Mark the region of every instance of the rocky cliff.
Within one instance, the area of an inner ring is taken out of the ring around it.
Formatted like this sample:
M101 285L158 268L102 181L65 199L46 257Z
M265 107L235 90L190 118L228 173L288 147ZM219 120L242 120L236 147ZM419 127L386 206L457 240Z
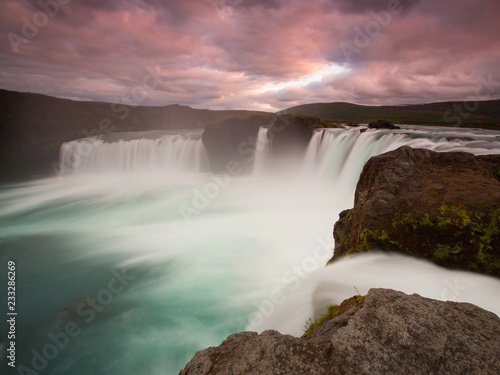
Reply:
M215 172L224 171L229 162L237 162L241 168L248 171L253 166L254 155L256 147L258 131L260 127L268 127L275 115L271 115L237 116L231 116L207 125L203 134L202 139L210 161L211 169Z
M300 153L306 149L312 136L313 128L315 128L323 125L322 121L318 118L310 116L298 114L283 114L278 116L268 134L273 143L273 150L275 154L285 156L291 153L296 154L296 150Z
M237 162L244 170L248 170L253 166L254 154L257 147L257 138L259 127L267 128L267 137L272 143L273 161L278 164L282 162L289 164L301 159L312 136L313 129L325 125L319 118L297 114L284 114L280 115L266 114L258 115L244 116L239 115L225 118L207 125L202 139L210 159L212 170L215 172L224 171L228 162Z
M396 150L371 158L365 165L357 184L353 209L343 211L334 227L335 249L333 260L351 253L368 251L373 248L404 253L429 259L441 266L471 270L500 277L500 155L477 156L462 152L439 153L423 149L415 149L405 146Z
M371 289L365 298L350 308L349 303L339 315L327 316L306 338L298 338L269 330L260 334L253 332L244 332L229 336L219 347L212 347L198 352L179 375L198 375L317 374L396 374L400 375L457 374L500 374L500 318L494 314L468 303L443 302L385 289Z

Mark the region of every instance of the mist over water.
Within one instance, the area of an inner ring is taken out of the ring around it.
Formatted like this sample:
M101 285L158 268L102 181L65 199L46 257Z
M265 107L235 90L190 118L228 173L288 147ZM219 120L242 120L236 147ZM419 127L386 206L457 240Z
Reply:
M496 133L481 130L421 128L406 127L399 131L369 131L330 129L315 132L302 163L282 174L271 168L272 146L260 130L253 175L225 176L209 173L200 132L117 134L104 139L85 139L64 144L61 151L62 176L2 187L0 191L0 259L3 266L12 258L17 264L17 364L32 368L34 351L43 355L53 336L65 331L66 324L74 322L80 331L44 366L42 374L176 374L198 350L218 344L230 334L249 328L256 330L271 328L299 335L306 319L321 312L327 304L338 303L358 292L365 294L370 287L387 287L431 297L472 302L500 314L498 302L490 298L492 289L500 287L499 280L464 272L454 272L399 255L368 254L342 260L324 268L333 248L332 229L340 211L352 207L355 185L364 164L371 156L395 149L404 144L441 151L461 150L477 154L500 153L500 140ZM1 331L0 342L4 351L6 332ZM5 370L7 360L2 352L0 363ZM0 299L6 302L6 290L1 290Z

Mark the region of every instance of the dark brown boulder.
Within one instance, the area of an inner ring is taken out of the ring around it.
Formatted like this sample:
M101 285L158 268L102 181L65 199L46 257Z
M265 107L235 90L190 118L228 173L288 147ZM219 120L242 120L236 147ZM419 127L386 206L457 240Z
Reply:
M334 228L334 236L336 245L333 260L352 253L368 251L373 248L404 253L429 259L442 266L469 270L500 276L500 155L475 156L465 152L453 152L441 153L404 146L397 150L373 157L365 165L356 187L354 208L342 212Z
M388 121L378 119L380 120L370 122L368 126L368 128L373 129L400 129L400 127L396 126L392 123Z
M229 336L219 347L212 347L198 352L179 375L201 375L320 374L397 374L401 375L440 374L488 374L495 375L500 373L500 318L494 314L468 303L442 302L386 289L371 289L362 302L333 317L324 319L307 338L298 338L273 331L267 331L259 335L253 332L244 332Z

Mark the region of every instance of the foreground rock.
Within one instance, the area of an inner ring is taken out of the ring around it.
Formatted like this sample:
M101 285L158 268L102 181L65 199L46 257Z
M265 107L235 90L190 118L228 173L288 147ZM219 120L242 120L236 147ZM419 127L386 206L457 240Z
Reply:
M406 146L370 159L366 164L361 174L356 188L354 208L341 212L339 221L335 224L334 233L336 245L333 260L351 253L368 251L373 248L404 253L427 258L442 266L476 271L500 277L500 155L475 156L469 153L457 152L441 153Z
M261 334L245 332L230 336L218 347L212 347L198 352L179 375L254 374L393 374L403 375L427 374L500 374L500 319L494 314L468 303L443 302L385 289L371 289L362 303L331 319L326 319L306 338L298 338L273 331L267 331Z

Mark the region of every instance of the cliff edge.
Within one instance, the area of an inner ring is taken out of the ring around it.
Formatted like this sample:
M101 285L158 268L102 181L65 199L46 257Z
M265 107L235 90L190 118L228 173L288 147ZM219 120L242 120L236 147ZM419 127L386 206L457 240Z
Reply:
M219 346L199 351L179 375L200 375L315 374L396 374L400 375L457 374L500 374L500 318L494 314L469 303L443 302L425 298L418 295L409 295L389 289L371 289L362 301L346 308L340 315L326 317L306 338L299 338L268 330L261 334L246 332L231 335Z

